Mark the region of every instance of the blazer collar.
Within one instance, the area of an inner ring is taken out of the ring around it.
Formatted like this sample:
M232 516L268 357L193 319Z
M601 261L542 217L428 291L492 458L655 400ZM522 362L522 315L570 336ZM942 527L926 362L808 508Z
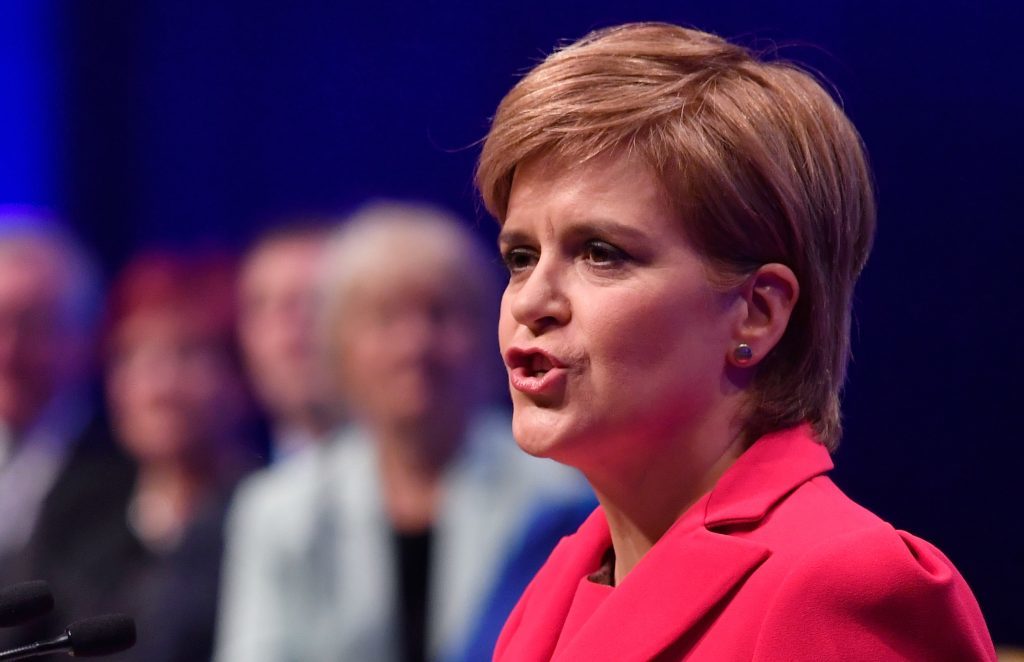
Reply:
M734 524L760 521L773 506L805 482L832 469L833 464L826 448L816 441L809 423L770 434L760 438L723 474L712 490L706 506L704 522L708 529Z
M603 511L599 507L585 520L576 533L561 540L532 581L504 627L498 642L494 658L495 662L549 662L552 658L564 623L571 607L579 580L599 567L602 556L611 544L610 532Z
M827 450L815 441L809 426L801 426L760 438L724 473L708 497L696 507L705 507L704 526L670 529L557 656L557 660L608 659L627 661L651 659L690 630L771 555L770 550L759 543L711 530L729 524L761 520L771 507L804 482L829 470L832 466ZM580 579L596 569L611 540L603 510L597 509L575 535L561 542L536 578L527 599L529 608L522 615L500 660L550 660L561 630L554 625L564 622Z
M762 545L739 538L718 534L699 527L690 531L666 534L597 610L556 657L557 661L592 660L603 659L624 662L639 662L653 659L695 625L770 556L770 551Z
M759 438L723 475L707 497L696 505L705 509L702 527L679 526L686 518L686 514L669 530L559 654L557 660L610 659L629 661L650 660L689 632L707 615L771 555L770 549L757 542L717 532L713 529L730 524L760 521L773 506L806 481L829 470L833 466L827 450L815 440L809 425L802 425ZM587 535L603 549L611 542L603 516L600 522L588 522Z

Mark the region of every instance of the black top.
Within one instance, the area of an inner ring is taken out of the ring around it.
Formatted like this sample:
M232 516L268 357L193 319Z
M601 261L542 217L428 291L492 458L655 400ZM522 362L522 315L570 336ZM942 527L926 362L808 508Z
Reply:
M398 574L399 581L398 588L399 615L401 644L401 659L405 662L425 662L427 658L426 653L426 631L432 531L429 528L421 532L410 533L397 531L393 532L397 552Z

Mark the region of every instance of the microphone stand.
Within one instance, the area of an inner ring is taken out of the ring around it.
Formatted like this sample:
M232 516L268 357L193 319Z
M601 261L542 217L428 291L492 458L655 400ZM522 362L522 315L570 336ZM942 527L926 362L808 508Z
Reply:
M53 653L62 653L71 651L73 647L69 635L67 633L46 641L36 642L5 651L0 652L0 661L17 660Z

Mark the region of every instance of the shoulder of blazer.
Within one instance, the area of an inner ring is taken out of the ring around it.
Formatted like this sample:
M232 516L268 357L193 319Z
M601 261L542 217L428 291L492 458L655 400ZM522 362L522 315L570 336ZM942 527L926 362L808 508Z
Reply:
M995 660L995 653L984 620L972 592L950 561L935 546L880 521L871 526L832 538L810 549L782 581L767 609L753 660L834 660L857 659L888 660Z

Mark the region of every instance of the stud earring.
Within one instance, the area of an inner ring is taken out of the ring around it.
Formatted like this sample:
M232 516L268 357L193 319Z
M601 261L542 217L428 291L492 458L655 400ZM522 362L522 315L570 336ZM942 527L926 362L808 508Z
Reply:
M749 364L753 357L753 350L747 343L740 343L735 349L733 353L733 357L737 365L743 366Z

